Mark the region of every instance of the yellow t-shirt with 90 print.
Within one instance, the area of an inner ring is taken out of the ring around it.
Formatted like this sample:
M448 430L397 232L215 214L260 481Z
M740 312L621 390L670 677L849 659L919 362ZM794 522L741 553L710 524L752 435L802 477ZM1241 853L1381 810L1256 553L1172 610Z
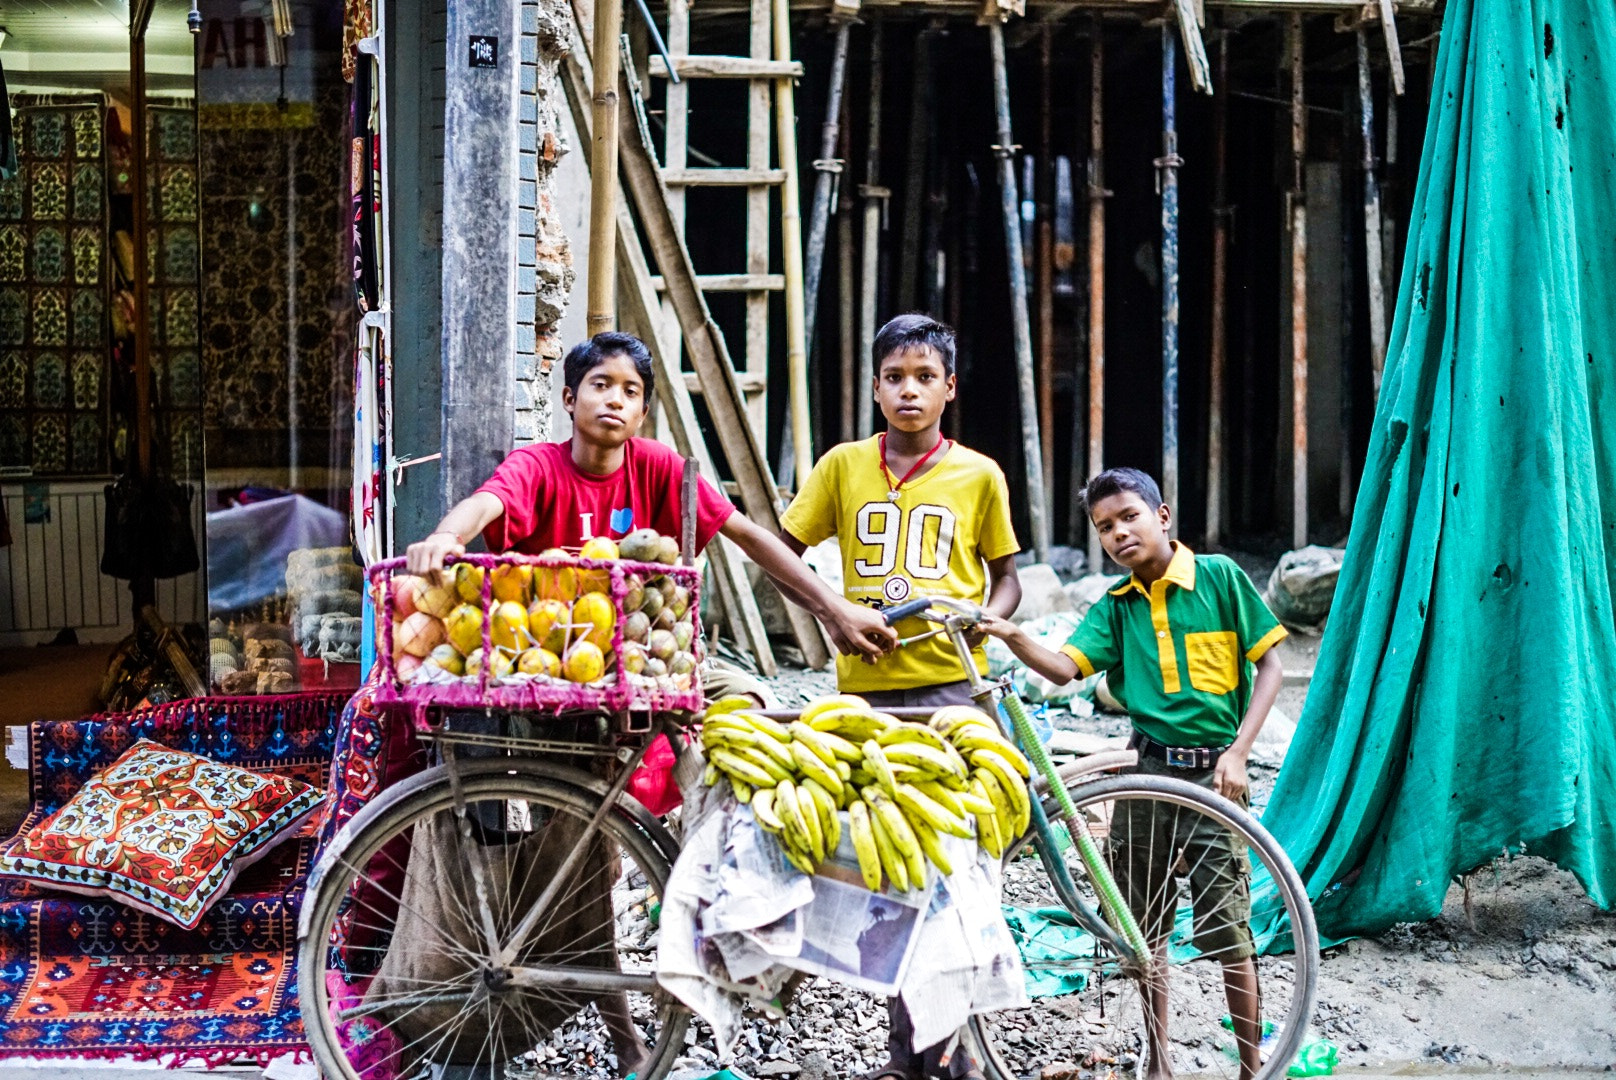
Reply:
M1006 481L995 461L953 442L934 466L893 495L882 465L878 437L836 446L820 459L785 513L781 524L788 533L808 546L839 536L844 576L844 595L851 601L879 609L924 596L951 597L979 604L986 602L986 562L1020 551L1012 526ZM873 665L843 655L836 663L840 690L851 692L904 689L960 681L966 677L952 644L943 635L897 649ZM915 636L935 627L920 618L909 618L896 625L900 636ZM987 672L985 656L979 648L974 654L979 672Z

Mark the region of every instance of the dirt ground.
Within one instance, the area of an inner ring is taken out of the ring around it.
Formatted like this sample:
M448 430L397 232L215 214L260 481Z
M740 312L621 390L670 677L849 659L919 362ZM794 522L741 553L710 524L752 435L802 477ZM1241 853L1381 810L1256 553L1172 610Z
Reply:
M1572 876L1529 854L1492 865L1468 876L1469 912L1464 885L1454 883L1441 917L1424 923L1401 925L1375 938L1352 941L1325 951L1314 1024L1317 1035L1336 1044L1341 1055L1337 1074L1428 1066L1468 1070L1580 1068L1616 1070L1616 913L1599 911ZM1321 639L1295 634L1281 645L1287 680L1276 707L1293 721L1300 718ZM828 674L795 672L775 683L787 704L798 704L834 688ZM1065 716L1057 725L1112 736L1127 731L1126 718L1100 714L1080 721ZM1260 810L1272 788L1278 770L1252 765L1253 803Z

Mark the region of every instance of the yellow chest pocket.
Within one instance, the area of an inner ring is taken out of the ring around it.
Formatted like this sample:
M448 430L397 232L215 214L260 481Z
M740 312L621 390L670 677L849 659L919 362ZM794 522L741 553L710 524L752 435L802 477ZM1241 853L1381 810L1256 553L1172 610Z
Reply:
M1237 633L1231 631L1187 633L1184 638L1189 680L1192 687L1202 692L1221 695L1235 690L1239 682L1239 657Z

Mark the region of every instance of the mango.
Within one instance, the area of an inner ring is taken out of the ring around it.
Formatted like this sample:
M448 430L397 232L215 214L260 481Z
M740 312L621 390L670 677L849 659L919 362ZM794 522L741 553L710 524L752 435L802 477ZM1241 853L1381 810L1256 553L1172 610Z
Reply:
M630 674L639 674L644 671L647 659L646 651L642 645L631 642L625 642L622 655L622 666L624 671Z
M393 633L393 645L396 652L419 659L425 657L445 639L445 624L424 611L417 611L395 625Z
M649 639L649 650L652 656L663 661L669 661L678 651L676 639L670 631L658 629L652 632Z
M520 673L531 675L542 675L553 678L559 678L562 670L561 660L556 654L542 647L535 647L524 650L517 658L516 667Z
M454 564L454 580L455 590L461 600L468 603L481 603L485 572L481 567L463 562Z
M416 599L425 583L421 579L412 575L403 575L392 579L391 585L393 604L393 619L397 622L403 621L418 610Z
M679 561L680 549L678 541L672 537L662 536L659 540L659 549L656 561L668 565L674 565Z
M572 566L552 567L534 567L532 582L536 596L540 599L552 599L570 603L578 594L577 570ZM567 559L571 557L563 549L553 548L542 552L541 558Z
M572 608L572 621L575 628L588 624L583 634L584 640L591 642L603 651L610 647L616 622L616 613L610 599L603 593L587 592L579 597Z
M651 629L650 619L642 611L635 611L627 616L624 621L624 636L626 642L644 643L648 640Z
M436 668L452 675L459 676L464 675L464 660L457 650L451 644L445 643L434 648L427 658L426 666Z
M453 609L444 621L448 640L463 656L469 657L473 652L481 649L484 619L482 609L469 603L463 603Z
M589 640L575 643L562 664L563 674L568 680L579 683L588 683L597 681L603 676L605 668L605 659L602 650Z
M676 653L668 663L668 672L673 675L683 675L692 673L697 667L696 661L692 653L680 651Z
M414 606L417 611L425 612L439 619L445 619L459 601L459 597L452 583L438 583L422 580L414 595Z
M567 605L556 599L538 599L527 609L528 631L533 641L545 649L558 655L564 651L569 619Z
M632 573L625 575L625 592L623 600L623 607L626 612L636 612L642 607L645 596L644 582L639 575Z
M527 565L503 564L494 568L492 572L492 595L496 601L517 603L526 606L531 590L533 568Z
M672 630L679 651L686 651L690 649L694 635L693 623L689 621L680 621L675 624Z
M646 528L629 533L619 544L620 558L634 561L647 562L656 562L660 548L660 536L654 529Z
M619 558L619 550L616 543L605 537L594 537L585 542L580 553L580 558L598 560L615 560ZM578 571L578 587L580 594L591 592L604 593L608 591L610 584L610 572L604 569Z
M497 605L494 611L491 632L491 640L495 646L516 653L527 643L528 631L527 611L522 604L514 601L505 601Z
M498 682L512 672L514 664L511 655L495 648L490 671L491 681ZM483 651L477 648L466 660L466 676L481 676L483 664Z
M680 585L674 585L673 596L669 598L668 607L672 610L675 620L682 620L690 606L690 594L687 587Z

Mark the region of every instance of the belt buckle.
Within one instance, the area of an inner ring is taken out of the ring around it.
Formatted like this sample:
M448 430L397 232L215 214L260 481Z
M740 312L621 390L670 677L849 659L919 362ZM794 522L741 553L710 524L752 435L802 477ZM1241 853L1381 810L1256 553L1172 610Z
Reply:
M1166 747L1166 762L1170 767L1189 768L1198 768L1198 751L1194 748L1184 748Z

